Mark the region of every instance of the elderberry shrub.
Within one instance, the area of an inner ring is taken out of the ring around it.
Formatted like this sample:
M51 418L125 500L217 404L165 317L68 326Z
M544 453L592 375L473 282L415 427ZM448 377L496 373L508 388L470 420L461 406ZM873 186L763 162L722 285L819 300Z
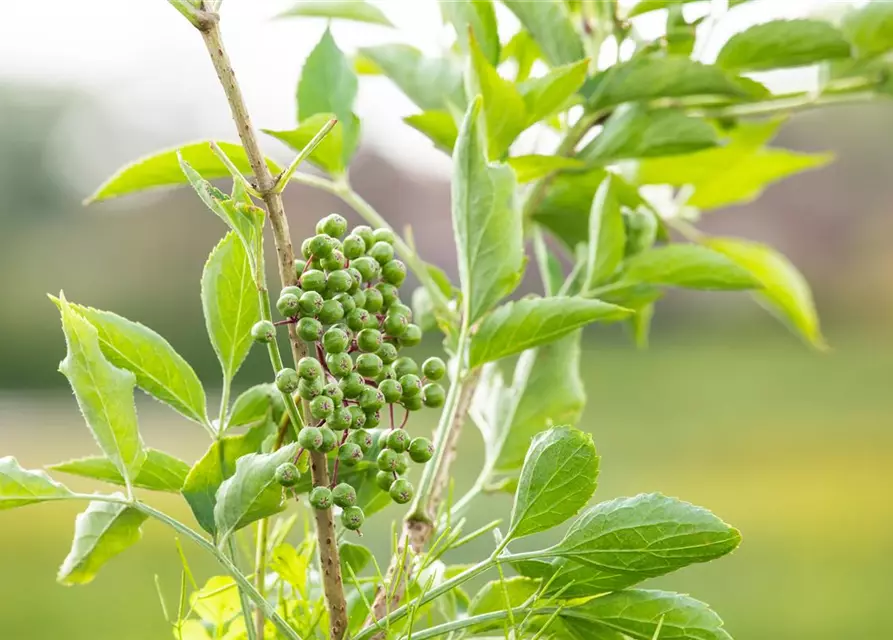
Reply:
M429 358L421 365L401 351L420 343L423 330L413 322L412 309L401 300L400 290L407 273L406 265L395 256L394 235L390 230L358 226L348 232L346 219L334 213L319 220L315 235L301 243L302 257L293 263L299 285L283 288L276 306L286 323L295 323L298 336L308 344L307 354L294 369L283 369L276 377L277 387L304 400L310 423L299 431L298 444L306 451L327 453L332 461L332 487L313 487L308 500L316 509L342 508L341 520L345 529L358 530L366 516L356 502L357 488L337 477L338 469L356 469L361 463L377 471L374 483L396 503L404 504L413 498L415 488L405 476L410 462L424 463L434 455L429 439L411 436L406 429L409 414L425 407L439 408L446 397L441 382L447 369L441 358ZM251 333L257 342L270 342L276 335L271 323L259 323ZM291 479L292 465L276 476L282 486L295 486Z

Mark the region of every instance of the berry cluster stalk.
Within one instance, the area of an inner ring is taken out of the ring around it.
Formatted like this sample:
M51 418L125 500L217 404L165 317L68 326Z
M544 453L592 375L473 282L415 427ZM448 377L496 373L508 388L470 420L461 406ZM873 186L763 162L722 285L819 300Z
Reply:
M199 27L216 72L226 95L236 127L255 177L257 190L262 196L270 219L278 260L280 279L283 287L295 285L297 281L293 268L294 254L281 195L276 190L276 177L272 175L261 150L233 69L225 50L217 21L204 22ZM330 510L315 510L317 536L323 585L329 612L331 640L342 640L347 628L347 608L345 599L333 518ZM310 455L313 483L317 486L328 486L329 482L326 457L324 453L316 452ZM295 364L307 354L306 346L297 334L295 324L288 326L290 344ZM257 609L256 627L263 628L263 611ZM266 568L261 566L255 570L262 573ZM309 415L306 405L303 415Z

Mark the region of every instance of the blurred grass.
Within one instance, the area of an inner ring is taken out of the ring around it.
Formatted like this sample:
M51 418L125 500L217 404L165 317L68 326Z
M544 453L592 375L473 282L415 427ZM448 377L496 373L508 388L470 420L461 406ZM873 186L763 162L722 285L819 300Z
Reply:
M598 498L658 490L710 508L743 531L745 543L732 557L710 565L694 567L654 584L688 592L715 605L735 638L837 640L848 638L869 640L891 637L887 617L893 561L893 431L893 396L889 391L893 373L893 339L868 335L835 341L835 352L819 356L784 338L760 340L690 336L663 336L651 351L639 353L618 346L588 347L584 360L589 402L581 427L593 433L603 459ZM135 640L169 637L154 590L153 574L159 574L170 604L176 597L179 566L171 533L156 523L147 523L142 544L114 560L89 587L67 588L54 583L55 570L69 548L73 517L82 505L59 504L0 513L0 638L35 640L64 637L69 640L125 638ZM94 451L71 397L48 394L0 396L0 455L15 453L26 466L35 466ZM200 430L146 400L140 407L146 442L192 460L206 445ZM455 472L456 491L464 490L480 467L478 436L469 429ZM366 527L364 540L385 563L388 549L388 515L398 517L402 510L393 507ZM508 497L489 497L471 515L473 527L509 510ZM484 538L452 555L451 562L480 558L492 544ZM192 521L175 497L151 495L150 500ZM205 577L214 568L193 549L186 550Z

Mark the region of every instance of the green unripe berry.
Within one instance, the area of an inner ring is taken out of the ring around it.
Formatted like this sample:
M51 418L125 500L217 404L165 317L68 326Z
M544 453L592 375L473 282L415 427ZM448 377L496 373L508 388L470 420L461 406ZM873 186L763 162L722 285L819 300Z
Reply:
M405 397L405 394L401 399L401 405L407 410L412 412L421 410L423 406L423 402L422 395L420 394L415 396L409 397Z
M361 409L368 414L377 411L383 407L385 403L385 399L383 393L378 389L368 385L362 392L358 398L358 402Z
M332 399L324 395L319 395L310 402L310 414L316 419L320 420L328 418L334 412L334 403Z
M367 319L366 323L365 328L380 331L380 325L377 315L371 314Z
M293 317L298 315L300 307L299 302L299 298L293 294L288 293L280 296L276 303L277 309L282 316L287 317Z
M377 261L380 265L384 265L394 259L394 249L392 245L384 242L376 242L368 252L369 256Z
M356 268L350 267L347 270L350 275L351 275L352 281L351 287L348 289L348 293L353 294L360 290L360 286L361 286L363 282L362 277L359 271Z
M344 399L343 392L337 382L328 382L323 389L323 395L331 398L336 408L336 410L341 407Z
M376 353L381 359L384 364L389 365L394 363L398 358L398 351L395 345L389 342L384 342Z
M298 363L297 373L302 379L309 380L314 380L322 378L323 374L323 369L319 361L314 358L308 357L303 357Z
M343 465L354 466L363 459L363 452L358 444L347 442L339 447L338 456Z
M307 265L306 260L300 259L295 259L293 263L294 272L299 279Z
M343 293L348 291L351 287L353 283L353 279L351 275L347 270L341 269L337 269L328 274L326 286L328 291L331 293Z
M353 362L349 354L343 352L341 353L328 353L325 358L328 369L336 378L343 378L353 371Z
M361 351L374 354L380 347L382 343L382 337L380 331L371 328L367 328L359 331L356 338L358 347Z
M406 347L412 347L418 345L422 340L422 330L418 325L411 323L407 325L403 334L399 339L400 345Z
M344 254L349 260L353 260L362 256L366 250L366 245L364 239L353 233L344 238L342 249Z
M332 490L334 504L342 508L346 508L354 506L356 504L357 496L354 487L347 483L338 483Z
M392 366L390 365L384 365L379 375L375 379L377 383L382 383L383 381L390 380L396 381L397 379Z
M306 238L301 245L301 253L305 260L305 261L309 261L313 255L310 246L312 238Z
M379 384L379 389L383 394L386 403L398 403L402 396L402 387L398 381L391 379L384 379Z
M313 317L319 313L324 303L324 300L321 294L315 291L306 291L300 296L299 303L301 313L306 316Z
M333 272L346 269L348 262L343 253L339 250L335 248L330 255L320 260L320 264L325 271L333 273Z
M337 327L331 327L324 333L322 340L322 345L326 352L330 354L335 353L341 353L346 351L350 343L350 339L345 331ZM329 302L336 302L334 301L326 301Z
M412 311L410 307L398 301L390 306L388 310L389 314L399 315L403 315L407 319L407 323L412 321Z
M324 300L322 308L319 313L319 320L324 324L333 324L340 321L344 316L344 309L338 301L334 299Z
M325 234L337 238L341 237L347 231L347 222L344 217L336 213L332 213L319 221L316 226L316 230L317 234Z
M443 387L439 383L433 382L424 385L422 392L423 401L426 406L432 408L437 408L443 406L445 399L445 392Z
M394 370L399 379L408 374L416 375L419 373L419 369L418 365L414 359L408 356L404 356L397 359L394 363Z
M353 311L356 307L356 302L351 294L343 292L338 294L333 298L340 303L343 309L345 315Z
M393 304L399 301L399 293L397 288L393 285L386 282L380 282L374 287L381 293L383 302L382 308L386 310Z
M378 487L383 491L389 491L391 484L393 484L394 480L393 472L382 471L378 471L375 477L375 481Z
M366 419L365 428L369 429L373 429L379 426L381 418L380 411L376 411L374 412L366 412Z
M355 293L350 294L355 304L355 308L364 309L366 302L366 294L364 290L358 289Z
M311 380L301 379L301 380L298 386L298 392L301 398L310 400L320 395L324 387L324 382L322 377Z
M303 290L297 286L284 286L280 292L280 295L291 294L296 296L299 298L303 294Z
M330 509L333 503L332 492L328 487L318 486L313 488L309 495L309 502L315 509L324 510Z
M363 256L356 259L351 262L351 267L357 269L362 278L363 282L371 282L377 278L378 278L381 269L379 263L371 257L367 256Z
M292 487L296 485L300 477L300 473L296 465L290 462L285 462L278 466L275 471L275 478L278 484L284 487Z
M396 337L400 337L404 334L409 323L405 316L401 314L393 314L389 313L384 319L383 326L384 332L389 336Z
M364 309L358 308L347 314L346 320L347 326L353 331L359 332L364 329L371 315L369 312Z
M374 442L372 434L365 430L359 428L349 433L348 442L352 442L356 444L360 447L364 454L373 446Z
M434 454L434 447L430 440L424 437L416 437L410 442L408 450L409 455L412 460L417 463L424 463L430 460Z
M349 530L359 530L362 526L365 519L365 515L362 509L357 506L352 506L343 510L341 514L341 522L344 527Z
M277 372L275 381L278 389L284 393L292 393L297 390L300 382L300 378L295 370L290 368L284 368Z
M410 435L403 429L396 429L387 434L386 447L399 453L401 453L406 450L410 442Z
M371 313L376 313L383 308L383 297L380 291L375 288L367 289L365 291L366 300L364 308Z
M389 494L393 501L399 504L404 504L409 502L412 498L414 494L414 489L411 483L404 478L399 478L390 485Z
M322 443L318 450L324 453L327 453L335 449L338 444L338 439L334 431L328 427L324 426L319 428L322 438Z
M376 460L378 468L383 471L395 472L399 461L399 455L395 450L385 448L381 450Z
M316 342L322 337L323 327L319 321L310 317L303 317L298 322L297 327L297 331L300 338L308 342Z
M364 377L373 379L379 375L382 369L383 364L379 356L373 353L363 353L356 358L356 371Z
M407 272L406 266L401 260L393 259L383 265L381 275L384 281L398 287L402 285L406 278Z
M321 293L326 290L327 282L327 277L324 271L314 269L309 269L300 277L300 285L304 291L315 291Z
M332 415L326 422L327 426L336 431L343 431L350 428L352 421L352 413L345 407L340 407L334 411Z
M323 234L319 234L309 239L309 249L313 258L320 259L329 256L335 248L335 243L333 238Z
M400 377L399 381L403 389L403 398L410 398L419 395L422 389L421 381L417 375L413 374L407 374Z
M347 408L350 413L351 417L350 429L361 430L366 424L367 417L364 411L359 406L351 406Z
M443 360L437 357L431 357L424 361L421 371L424 377L432 381L437 381L443 378L446 373L446 366Z
M319 450L323 442L323 437L319 428L311 426L304 426L298 433L298 442L301 447L310 451L315 451Z
M374 242L385 242L392 245L395 243L395 234L391 229L387 228L377 228L373 231L372 236Z
M354 228L351 233L363 239L365 246L364 251L372 247L375 241L373 231L371 227L364 225L359 225Z
M365 382L362 375L355 371L349 374L342 379L339 384L346 398L351 399L355 399L361 394L365 387Z
M276 329L272 322L266 321L259 321L252 326L251 333L252 337L256 342L265 343L270 343L275 339L276 333Z
M407 470L408 466L408 458L405 453L401 453L399 457L398 463L397 467L396 472L400 475L404 474Z

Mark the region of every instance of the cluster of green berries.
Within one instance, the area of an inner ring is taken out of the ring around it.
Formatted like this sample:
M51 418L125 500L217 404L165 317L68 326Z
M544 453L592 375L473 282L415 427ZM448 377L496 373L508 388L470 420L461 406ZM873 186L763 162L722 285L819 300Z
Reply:
M420 365L413 358L399 355L403 348L418 345L423 337L420 327L412 322L412 310L400 300L399 289L406 277L406 265L395 257L393 231L358 225L347 236L347 221L341 216L333 213L318 222L315 235L301 245L302 258L294 262L299 285L283 288L276 305L280 314L296 325L298 335L310 345L310 356L301 359L296 369L284 368L276 374L276 385L283 393L296 393L308 403L310 416L318 423L300 429L298 443L304 450L335 454L339 465L353 466L362 461L375 443L371 430L381 425L383 410L390 415L390 431L383 432L378 443L378 485L398 503L406 503L413 497L413 485L403 477L410 461L424 463L434 454L431 442L424 438L411 439L405 430L394 425L394 407L401 406L407 415L424 407L439 408L445 402L445 392L439 381L446 376L446 366L440 358L430 358ZM311 505L322 510L335 505L342 508L342 524L349 529L359 529L364 517L351 486L343 482L332 487L315 487L310 494ZM275 340L275 325L264 321L255 324L251 334L259 343Z

